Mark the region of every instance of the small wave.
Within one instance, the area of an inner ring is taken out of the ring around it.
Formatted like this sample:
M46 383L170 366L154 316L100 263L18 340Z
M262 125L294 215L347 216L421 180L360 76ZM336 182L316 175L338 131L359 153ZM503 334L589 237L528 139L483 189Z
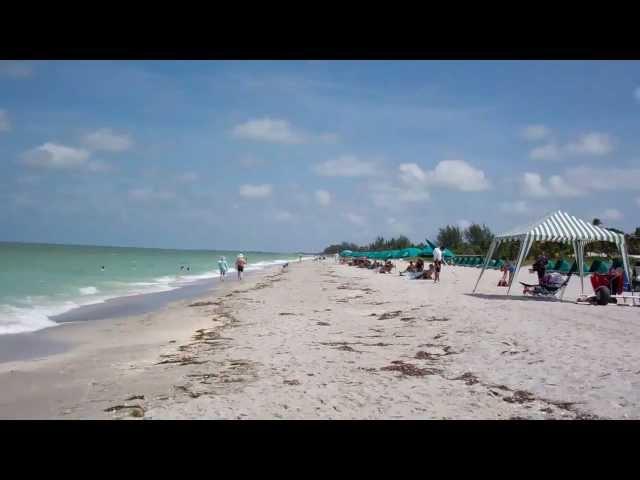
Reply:
M70 310L79 305L69 302L62 305L47 307L29 307L25 308L8 305L0 305L0 335L30 332L58 325L55 321L50 320L49 316L60 314Z
M88 287L83 287L79 288L80 293L83 295L90 295L97 294L99 291L96 287L92 286L86 286Z
M178 277L174 276L164 276L156 278L153 279L155 282L168 284L169 283L174 282L176 281Z

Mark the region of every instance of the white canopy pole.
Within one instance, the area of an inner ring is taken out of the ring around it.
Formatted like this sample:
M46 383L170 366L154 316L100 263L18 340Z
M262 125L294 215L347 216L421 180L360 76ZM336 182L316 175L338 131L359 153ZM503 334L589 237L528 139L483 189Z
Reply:
M509 295L513 281L516 280L523 261L526 257L530 249L533 242L533 237L531 234L527 234L527 235L521 238L521 245L514 273L510 284L507 291L507 295Z
M632 285L632 278L633 280L629 259L625 239L622 235L620 242L616 242L622 257L623 265L629 284Z
M490 245L489 249L485 258L482 268L475 285L472 293L475 293L476 290L480 280L492 257L497 245L500 241L494 238L494 239Z
M584 241L579 240L575 240L573 243L577 266L579 272L581 284L581 294L584 295L584 266L583 268L584 262Z

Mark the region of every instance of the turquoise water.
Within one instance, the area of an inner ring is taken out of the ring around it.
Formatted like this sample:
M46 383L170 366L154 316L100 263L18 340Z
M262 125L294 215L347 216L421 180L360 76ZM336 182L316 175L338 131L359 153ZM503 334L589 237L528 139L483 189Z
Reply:
M228 263L232 266L238 251L176 250L116 247L7 243L0 243L0 334L16 333L36 330L56 325L48 317L60 314L80 306L102 302L108 299L123 296L171 290L197 280L218 277L217 261L221 255L226 256ZM246 271L257 270L296 259L298 254L255 252L243 252L249 262Z

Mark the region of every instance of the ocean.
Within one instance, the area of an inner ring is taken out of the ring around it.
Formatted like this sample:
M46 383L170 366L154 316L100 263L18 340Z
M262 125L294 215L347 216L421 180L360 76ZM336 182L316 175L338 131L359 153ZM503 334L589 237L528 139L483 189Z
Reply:
M0 335L33 331L57 325L51 318L82 306L100 303L113 298L173 290L204 279L218 278L217 262L220 256L225 256L231 268L239 251L195 250L180 250L116 247L12 243L0 243ZM252 271L298 259L298 254L292 253L244 252L249 264L244 271Z

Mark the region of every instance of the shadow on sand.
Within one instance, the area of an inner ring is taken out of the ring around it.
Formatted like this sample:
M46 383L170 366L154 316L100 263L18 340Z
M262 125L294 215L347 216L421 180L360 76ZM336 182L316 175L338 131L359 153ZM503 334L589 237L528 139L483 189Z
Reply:
M561 300L557 298L553 297L537 297L518 295L494 294L468 293L465 293L465 295L473 297L491 300L525 301L543 302L564 303L575 303L566 299Z

